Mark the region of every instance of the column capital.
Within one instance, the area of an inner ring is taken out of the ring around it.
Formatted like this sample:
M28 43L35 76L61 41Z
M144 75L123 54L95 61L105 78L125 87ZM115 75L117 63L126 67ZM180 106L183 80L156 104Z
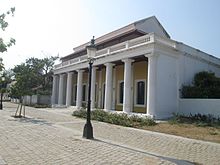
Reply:
M81 69L77 69L79 70L75 70L79 73L83 73L85 71Z
M157 51L153 51L151 52L150 52L146 54L145 53L145 57L148 57L146 58L151 57L153 56L157 57L161 54Z
M125 63L131 63L135 61L132 59L127 58L125 59L120 60Z
M52 77L55 78L59 76L57 74L53 74Z
M110 63L107 63L103 64L107 67L110 66L114 66L115 64L108 62Z
M92 67L93 70L96 70L100 67L93 66L95 67Z
M73 72L69 71L71 72L67 72L68 75L73 74L75 73Z
M59 74L60 77L64 77L65 75L65 73L63 73Z

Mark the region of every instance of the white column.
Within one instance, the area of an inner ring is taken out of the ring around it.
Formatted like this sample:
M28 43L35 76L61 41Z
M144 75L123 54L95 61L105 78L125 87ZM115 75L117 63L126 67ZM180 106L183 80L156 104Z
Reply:
M57 90L58 87L57 84L58 86L57 81L58 76L57 75L53 75L53 81L52 94L51 102L52 106L56 104Z
M95 100L96 94L95 96L96 90L95 92L96 88L95 89L96 85L96 71L98 68L97 67L93 67L92 70L91 86L91 109L94 109L95 107Z
M112 110L115 110L116 104L116 69L114 66L113 71L113 85L112 98Z
M60 75L59 80L59 92L58 101L58 105L63 105L63 101L64 91L64 74L60 74L59 77Z
M145 56L148 57L148 72L147 95L147 113L148 115L152 115L153 116L156 112L156 85L157 81L156 83L157 71L157 61L158 55L153 54L149 56Z
M100 70L99 73L99 84L98 97L98 108L101 108L102 107L102 103L101 105L102 101L102 89L101 91L102 87L102 70Z
M113 65L115 65L111 63L107 63L105 64L106 68L106 78L105 93L105 100L104 109L106 110L110 110L112 109L111 105L112 107L112 79Z
M133 112L134 98L134 67L132 64L131 69L131 112Z
M72 98L71 100L72 96L72 85L73 81L72 83L73 72L68 72L67 77L67 81L66 96L66 106L70 106L71 104L71 102Z
M85 71L81 70L77 70L78 74L77 81L77 92L76 105L77 109L81 108L82 106L82 86L83 72Z
M131 63L134 61L130 59L123 59L125 60L121 60L125 63L124 68L124 88L123 103L123 112L128 113L130 113L132 109L131 98L131 93L132 95L131 90Z

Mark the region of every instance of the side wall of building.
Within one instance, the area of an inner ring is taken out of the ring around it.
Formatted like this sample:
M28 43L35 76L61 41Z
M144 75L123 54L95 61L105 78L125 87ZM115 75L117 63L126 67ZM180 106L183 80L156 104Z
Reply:
M164 53L160 53L162 54L157 55L156 72L156 82L155 80L156 86L156 95L155 110L154 114L153 114L155 118L159 119L171 117L173 113L177 112L178 106L178 100L177 93L178 89L177 87L178 77L177 66L178 58L174 56L168 55Z
M215 117L220 117L220 108L219 110L220 104L220 99L179 99L179 113L181 114L188 115L192 114L193 115L198 114L202 114L206 115L210 114L214 116Z
M179 47L180 51L182 51L180 54L178 63L179 69L179 89L183 88L182 87L182 85L187 85L192 84L193 80L195 74L202 71L214 72L216 76L220 77L220 60L212 56L198 50L186 45L181 44Z
M203 71L213 72L218 77L220 77L220 61L219 59L205 53L186 45L181 44L180 49L182 52L179 57L178 63L179 75L178 90L179 88L179 106L178 113L189 115L190 113L193 114L199 113L204 114L212 114L216 116L220 115L220 112L216 108L215 106L219 105L220 99L181 99L181 89L183 85L189 85L193 83L193 81L195 74L200 72Z

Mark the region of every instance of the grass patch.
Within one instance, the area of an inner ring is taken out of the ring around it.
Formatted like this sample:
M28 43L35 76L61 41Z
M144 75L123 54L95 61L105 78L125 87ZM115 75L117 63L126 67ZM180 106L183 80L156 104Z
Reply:
M124 113L118 114L119 113L115 113L105 112L107 111L96 109L98 110L91 111L91 119L103 122L114 124L129 127L136 127L134 128L145 126L151 126L156 125L156 123L153 119L146 117L140 117L136 115L134 115L130 116ZM76 116L82 118L86 118L86 111L85 109L81 109L73 112L73 116Z
M92 120L95 120L103 122L130 127L132 127L147 130L164 133L169 134L195 139L209 141L213 142L220 143L220 129L219 118L214 118L209 115L205 117L202 115L193 115L185 116L177 114L174 114L173 118L172 118L168 121L160 122L162 123L157 123L152 119L146 117L142 117L135 115L130 116L126 114L124 114L112 113L101 110L95 110L91 112L91 116ZM84 109L80 109L82 110L74 111L72 116L76 116L82 118L86 118L86 110Z
M212 115L209 114L209 115L196 114L194 115L191 114L187 116L186 115L174 114L174 115L168 122L171 124L192 124L199 127L214 127L219 128L220 126L220 119L219 117L217 118Z

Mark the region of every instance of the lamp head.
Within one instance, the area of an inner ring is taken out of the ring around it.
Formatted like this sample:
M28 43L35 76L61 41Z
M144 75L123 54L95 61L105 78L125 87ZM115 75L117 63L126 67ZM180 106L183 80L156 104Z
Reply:
M86 47L87 48L87 52L88 58L94 58L96 53L96 48L94 36L93 37L90 42L90 43L91 44Z

